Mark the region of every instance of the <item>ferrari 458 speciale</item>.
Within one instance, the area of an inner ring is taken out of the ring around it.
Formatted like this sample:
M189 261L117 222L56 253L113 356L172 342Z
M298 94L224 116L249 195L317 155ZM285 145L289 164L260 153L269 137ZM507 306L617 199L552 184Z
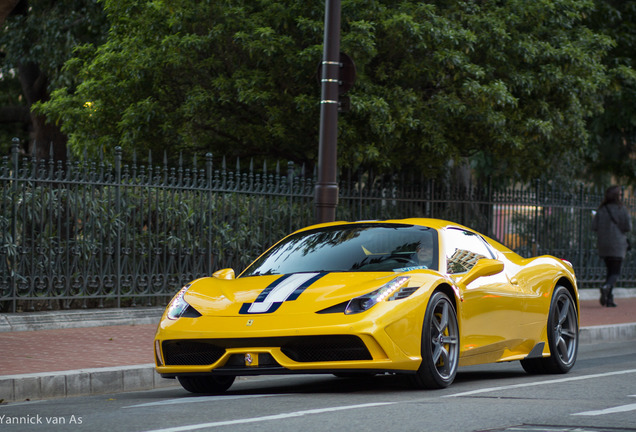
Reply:
M550 256L524 258L499 243L461 225L436 219L408 219L400 220L325 223L301 229L280 240L237 276L228 268L188 283L175 295L162 316L155 337L156 370L165 378L176 378L186 390L198 393L218 393L229 389L237 376L302 373L327 373L339 376L385 374L403 375L415 388L444 388L452 383L460 366L519 360L528 373L566 373L574 366L578 349L579 299L574 271L570 262Z

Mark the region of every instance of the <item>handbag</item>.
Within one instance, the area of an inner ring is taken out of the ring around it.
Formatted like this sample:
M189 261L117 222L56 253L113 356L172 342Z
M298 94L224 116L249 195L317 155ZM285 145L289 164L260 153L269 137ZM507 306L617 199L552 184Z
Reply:
M606 209L612 221L619 229L620 231L620 228L613 215L609 207L605 206ZM632 250L630 249L632 248L630 239L626 236L627 252L628 251Z

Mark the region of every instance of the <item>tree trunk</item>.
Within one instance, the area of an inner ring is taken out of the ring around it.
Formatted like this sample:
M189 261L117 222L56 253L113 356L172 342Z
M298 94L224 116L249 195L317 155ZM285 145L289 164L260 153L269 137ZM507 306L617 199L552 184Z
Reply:
M31 112L30 116L33 130L31 139L27 148L28 153L38 159L49 160L52 156L54 161L65 161L67 154L67 138L61 131L57 125L48 123L45 117ZM19 70L19 77L24 95L29 107L35 103L41 101L45 101L49 99L48 86L48 80L46 76L35 63L21 64Z
M16 5L21 1L19 0L0 0L0 28L4 23L5 19L9 16L14 9Z

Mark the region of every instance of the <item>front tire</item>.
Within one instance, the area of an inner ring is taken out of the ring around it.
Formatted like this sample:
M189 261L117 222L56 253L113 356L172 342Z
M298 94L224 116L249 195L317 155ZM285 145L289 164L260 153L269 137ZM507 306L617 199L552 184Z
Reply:
M177 378L182 387L186 390L193 393L198 393L217 394L225 392L233 383L236 377L228 375L229 376L178 376Z
M410 378L412 383L417 388L435 389L444 388L450 385L456 376L459 359L459 330L456 312L454 307L448 296L441 292L435 292L429 301L425 315L422 334L422 362L416 374Z
M578 320L578 312L574 301L569 291L564 286L557 286L552 298L548 320L548 343L551 357L521 360L521 364L525 371L532 374L545 373L559 374L566 373L574 366L577 357L579 337Z

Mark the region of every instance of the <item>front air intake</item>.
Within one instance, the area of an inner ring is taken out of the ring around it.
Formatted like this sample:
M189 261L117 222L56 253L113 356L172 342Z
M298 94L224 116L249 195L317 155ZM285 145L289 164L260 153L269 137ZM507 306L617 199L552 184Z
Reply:
M247 352L255 348L279 348L287 357L297 362L320 362L372 360L372 356L365 345L359 337L351 335L326 335L324 336L304 336L253 338L174 340L163 341L162 348L166 366L179 365L197 366L202 365L209 365L219 360L228 348L243 349Z
M298 362L318 362L341 361L372 360L372 357L364 344L358 337L349 335L334 335L330 336L308 336L295 338L281 347L281 351L291 359Z
M179 365L189 365L193 366L200 365L209 365L219 360L225 352L224 348L215 345L206 340L169 340L163 342L162 347L166 366Z

